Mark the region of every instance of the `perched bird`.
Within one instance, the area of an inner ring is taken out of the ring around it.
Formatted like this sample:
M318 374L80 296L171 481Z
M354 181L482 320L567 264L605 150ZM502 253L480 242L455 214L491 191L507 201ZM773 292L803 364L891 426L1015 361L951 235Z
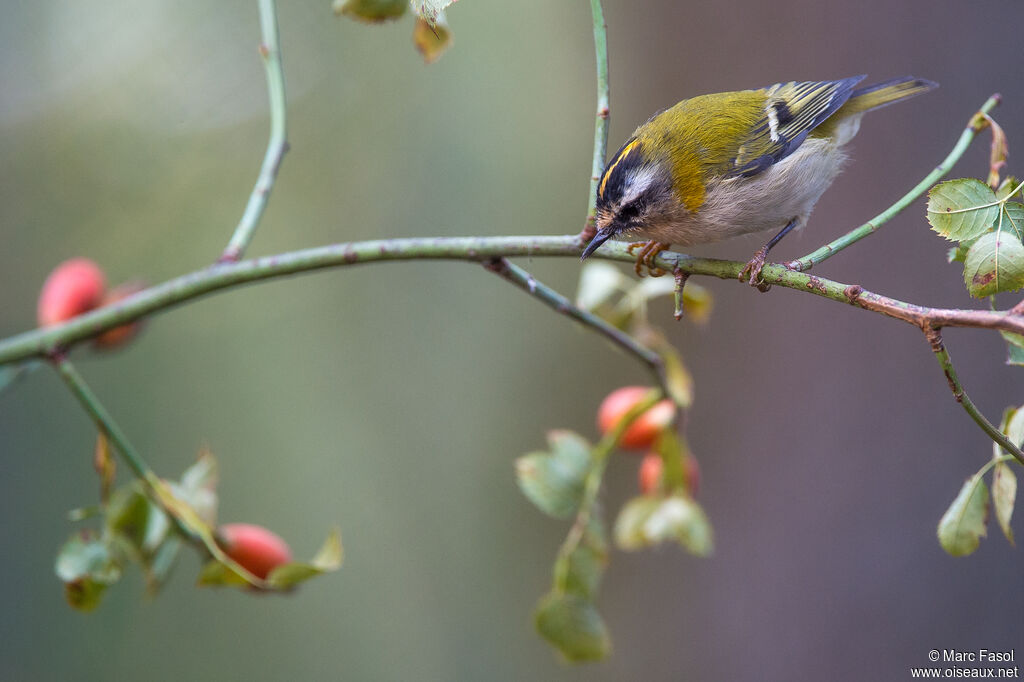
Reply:
M630 236L650 240L631 245L631 249L642 246L636 268L639 275L643 264L654 274L653 257L671 245L689 246L719 241L734 236L773 229L781 230L756 253L740 276L756 286L768 252L787 232L803 227L819 197L833 181L846 157L843 147L857 134L863 113L938 87L933 81L904 77L855 90L864 75L833 81L785 82L761 89L705 95L685 100L660 113L638 127L608 163L597 187L596 234L581 255L584 259L609 238Z

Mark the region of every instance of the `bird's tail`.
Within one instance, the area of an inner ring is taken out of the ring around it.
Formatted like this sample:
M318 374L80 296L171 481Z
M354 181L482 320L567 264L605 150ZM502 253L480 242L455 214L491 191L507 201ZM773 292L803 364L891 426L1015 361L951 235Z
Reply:
M848 114L861 113L885 106L892 103L921 94L938 87L937 83L927 80L907 76L880 83L855 90L848 101L843 107L843 112Z

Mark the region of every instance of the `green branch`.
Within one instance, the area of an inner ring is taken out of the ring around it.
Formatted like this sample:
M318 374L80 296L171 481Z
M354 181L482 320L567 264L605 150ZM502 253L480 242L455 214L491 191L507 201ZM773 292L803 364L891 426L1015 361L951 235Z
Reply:
M419 238L351 242L301 250L232 263L215 264L146 289L115 304L86 313L61 324L29 331L0 341L0 365L35 357L44 358L104 331L209 294L251 283L319 270L382 261L417 260L457 260L480 262L503 257L578 257L581 250L577 235L548 236ZM886 315L922 327L921 319L936 327L954 326L988 328L1024 334L1024 317L1004 311L942 309L923 307L865 291L860 286L848 285L775 265L766 265L761 274L765 283L810 293ZM745 263L698 257L664 251L655 260L655 265L671 272L677 267L684 273L736 280ZM609 242L593 257L630 263L636 262L625 243Z
M596 62L597 90L597 112L596 117L591 180L586 223L580 238L583 243L588 242L596 230L595 215L597 188L607 155L609 107L610 106L606 25L600 0L591 0L591 4Z
M269 95L271 127L269 140L259 175L241 219L220 259L221 263L237 261L242 255L252 239L264 212L284 155L288 151L286 96L276 14L275 0L259 0L259 10L262 33L262 40L259 50L264 62Z
M944 177L964 153L979 132L989 126L985 116L1002 101L1000 95L993 95L984 103L979 111L973 116L950 153L939 165L911 190L890 207L869 221L811 253L798 259L786 263L787 267L799 271L805 271L829 258L842 250L875 232L883 225L901 212Z
M577 321L603 335L614 344L641 360L649 369L666 396L671 394L667 382L663 360L658 353L642 345L634 338L595 315L576 306L566 297L535 279L528 271L508 262L504 257L484 262L484 267L536 298L552 309Z
M990 422L980 411L967 394L956 372L949 354L945 347L939 329L929 327L924 328L924 332L945 375L950 388L956 400L976 423L989 437L1016 459L1020 464L1024 465L1024 453Z

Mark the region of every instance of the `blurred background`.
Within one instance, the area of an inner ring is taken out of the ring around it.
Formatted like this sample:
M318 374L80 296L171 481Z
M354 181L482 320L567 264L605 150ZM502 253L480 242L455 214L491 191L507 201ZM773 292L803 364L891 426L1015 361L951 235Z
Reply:
M192 588L199 560L187 555L161 597L147 601L137 571L115 586L94 614L71 612L51 568L57 549L73 529L64 511L96 501L92 426L52 371L40 370L0 397L0 552L6 556L0 598L0 678L7 680L247 679L462 680L906 679L932 648L1024 650L1022 559L993 529L975 556L955 560L940 551L934 527L965 479L990 457L990 443L955 403L921 333L902 323L783 289L764 295L737 283L708 281L717 305L708 327L671 323L668 302L655 307L698 382L688 437L703 466L702 501L716 529L716 554L700 561L673 547L637 554L614 553L599 601L616 647L605 664L567 668L532 630L531 609L550 584L551 563L567 526L542 516L516 489L513 458L543 446L547 428L572 428L592 438L594 410L605 393L648 377L636 363L475 265L430 262L363 266L238 289L163 313L128 350L101 358L78 352L80 369L157 471L175 478L207 444L222 463L221 519L269 525L308 558L334 523L343 527L346 566L282 599ZM252 188L265 147L268 118L255 2L5 1L0 26L0 336L32 328L38 289L54 264L78 254L98 260L114 283L137 277L159 282L210 263L226 244ZM332 16L327 0L279 8L292 144L250 255L342 241L400 236L577 232L586 206L593 130L594 70L589 4L584 1L459 2L448 12L456 46L428 68L410 45L411 20L373 28ZM1019 43L1024 8L1017 0L826 3L804 0L685 3L607 0L612 86L611 149L653 112L695 94L865 73L870 83L909 73L941 82L940 90L867 116L846 171L824 197L804 234L784 240L775 257L797 257L869 218L903 194L945 156L970 116L993 91L1006 96L995 115L1009 133L1014 172L1024 123ZM973 308L943 241L928 231L921 200L884 230L820 267L820 274L909 301ZM1024 370L1004 366L1003 342L992 332L951 330L946 339L968 389L990 419L1023 400ZM606 499L613 510L635 493L636 459L617 458L609 469ZM574 293L580 263L566 259L521 263L564 292ZM987 133L952 175L985 177ZM762 243L755 237L699 251L744 260Z

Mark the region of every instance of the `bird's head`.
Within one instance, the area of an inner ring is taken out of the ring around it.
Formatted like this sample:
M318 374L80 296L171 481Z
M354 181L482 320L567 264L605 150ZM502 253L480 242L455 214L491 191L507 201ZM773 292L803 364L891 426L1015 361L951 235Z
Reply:
M598 232L583 251L582 258L586 258L607 240L620 234L641 233L658 224L670 213L678 210L679 203L674 194L669 170L666 166L646 154L640 138L628 140L607 165L598 185L595 222Z

